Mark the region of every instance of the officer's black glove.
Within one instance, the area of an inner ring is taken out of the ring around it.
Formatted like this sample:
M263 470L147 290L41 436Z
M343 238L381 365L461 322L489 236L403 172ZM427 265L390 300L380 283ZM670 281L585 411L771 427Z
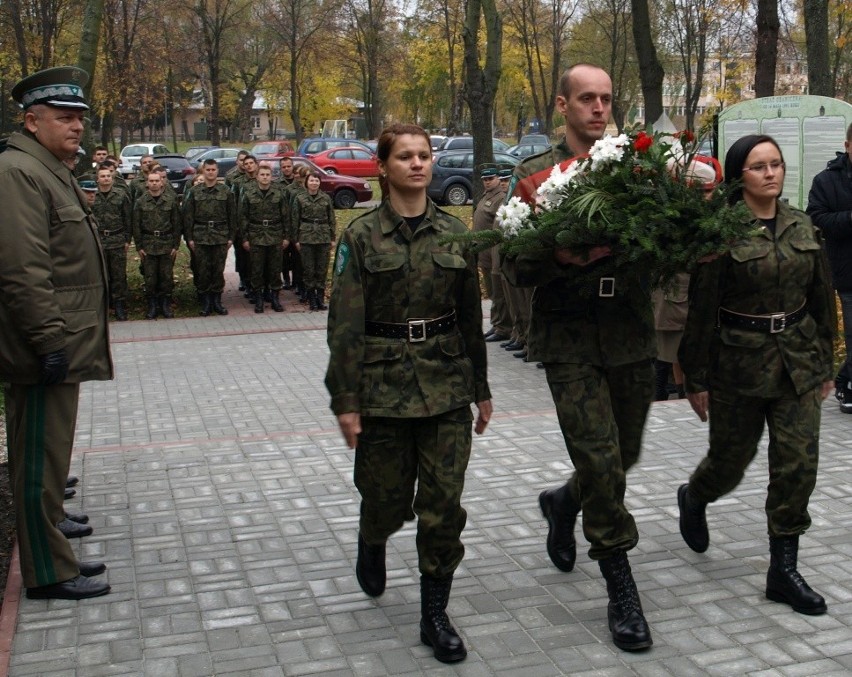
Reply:
M41 356L41 367L39 384L43 385L54 385L62 383L68 374L69 366L66 350L64 348Z

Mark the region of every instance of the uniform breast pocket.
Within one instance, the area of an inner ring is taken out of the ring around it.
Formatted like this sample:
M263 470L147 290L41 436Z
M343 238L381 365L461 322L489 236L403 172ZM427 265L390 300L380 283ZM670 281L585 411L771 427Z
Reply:
M436 251L431 253L434 266L433 286L432 297L447 303L452 296L462 272L467 266L465 259L459 254L448 251Z
M401 303L407 303L407 258L405 253L395 252L393 253L378 253L367 255L364 262L364 266L367 273L367 281L368 297L375 308L386 307L395 307Z
M51 216L52 226L55 228L73 227L82 224L86 219L86 215L82 208L77 204L68 203L70 204L60 205L55 208Z

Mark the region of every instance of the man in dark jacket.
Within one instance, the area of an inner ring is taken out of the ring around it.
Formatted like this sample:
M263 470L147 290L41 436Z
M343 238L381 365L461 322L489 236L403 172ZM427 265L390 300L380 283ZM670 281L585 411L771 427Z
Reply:
M814 223L821 231L830 265L833 285L839 296L842 309L846 358L836 377L836 395L843 413L852 413L852 124L847 129L844 152L838 152L836 158L828 163L826 169L815 176L809 193L807 211Z

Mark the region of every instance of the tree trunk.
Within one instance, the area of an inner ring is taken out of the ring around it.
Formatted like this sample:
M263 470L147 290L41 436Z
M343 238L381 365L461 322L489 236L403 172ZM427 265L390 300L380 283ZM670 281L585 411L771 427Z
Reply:
M95 78L100 32L104 9L104 0L87 0L83 16L77 65L89 74L89 79L84 89L84 95L87 101L92 102L92 94ZM93 155L94 142L92 137L91 122L90 120L85 123L82 146L86 153L86 157L91 159ZM81 161L81 165L88 164Z
M828 0L805 0L803 8L808 70L808 94L833 97L835 93L831 75L829 51L828 26Z
M754 89L756 97L774 96L777 62L778 40L780 25L778 10L778 0L757 0L756 32L755 75Z
M640 77L645 109L645 127L652 125L663 114L663 81L665 72L658 58L652 35L648 0L631 0L633 23L632 28L640 73Z

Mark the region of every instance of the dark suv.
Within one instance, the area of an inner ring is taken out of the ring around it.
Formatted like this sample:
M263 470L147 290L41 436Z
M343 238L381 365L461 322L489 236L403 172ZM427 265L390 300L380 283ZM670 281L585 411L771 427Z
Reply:
M167 179L178 195L183 195L186 187L192 180L196 171L185 157L179 154L154 155L154 161L164 167L167 171Z
M436 202L456 206L465 205L474 191L472 186L474 170L473 150L440 151L434 155L432 179L427 189L428 196ZM494 163L516 165L520 162L519 158L500 152L494 152Z

